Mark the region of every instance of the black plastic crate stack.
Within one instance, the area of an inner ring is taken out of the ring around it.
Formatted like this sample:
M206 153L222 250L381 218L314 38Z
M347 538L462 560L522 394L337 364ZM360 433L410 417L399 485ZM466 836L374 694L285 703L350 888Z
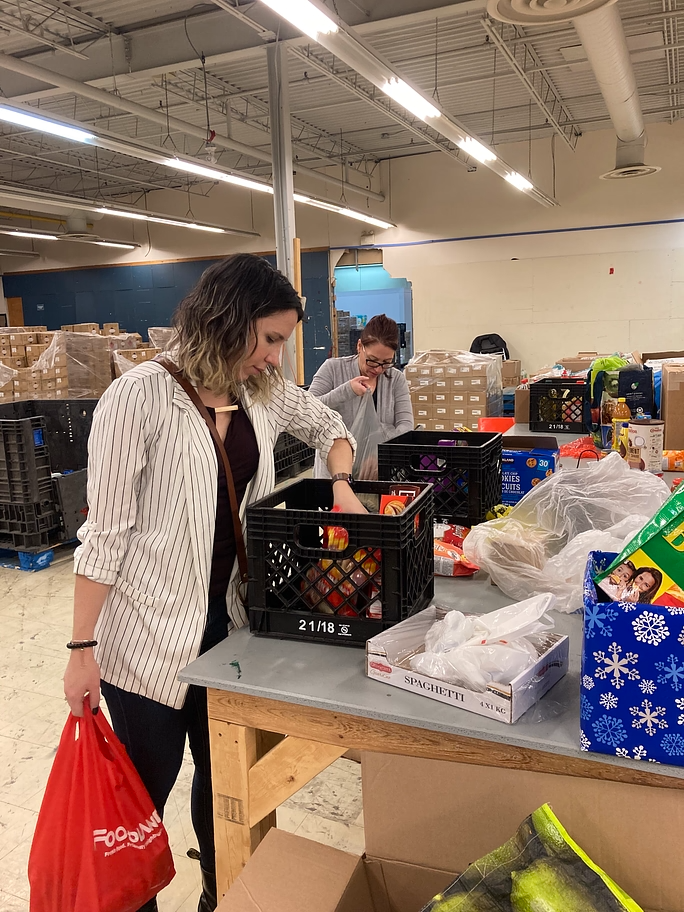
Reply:
M434 595L433 504L432 488L426 484L418 497L399 515L328 513L333 504L330 481L303 479L247 508L247 548L249 556L249 601L250 629L257 635L344 645L363 645L367 639L427 606ZM358 482L355 489L361 498L370 498L379 508L380 496L389 492L390 485L380 482ZM324 549L326 526L342 527L348 535L348 546L342 551ZM381 617L377 616L378 602L381 607Z
M59 524L59 514L54 500L50 460L45 423L41 416L16 420L0 420L0 547L26 551L40 550L49 546L52 532Z
M588 399L588 383L585 377L579 378L545 378L530 385L530 412L529 427L531 431L549 431L574 434L581 434L585 432L585 403Z
M477 432L413 431L378 446L378 476L385 481L408 483L432 483L434 490L435 516L438 520L471 526L484 521L489 510L501 503L502 491L502 434ZM455 445L440 445L441 440Z
M276 476L276 481L280 482L288 478L294 477L305 469L313 466L315 457L315 450L303 442L288 433L282 433L278 439L274 451L274 457Z

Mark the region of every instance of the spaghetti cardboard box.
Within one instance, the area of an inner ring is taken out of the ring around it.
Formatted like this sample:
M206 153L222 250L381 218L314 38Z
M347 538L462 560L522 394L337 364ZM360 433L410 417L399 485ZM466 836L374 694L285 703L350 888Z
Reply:
M534 664L519 674L509 685L490 684L485 693L477 693L413 671L410 664L411 657L423 651L426 633L435 622L445 616L446 610L433 605L366 641L366 673L369 678L463 709L507 723L514 723L567 673L569 658L569 637L551 633L530 637L538 652L538 659Z

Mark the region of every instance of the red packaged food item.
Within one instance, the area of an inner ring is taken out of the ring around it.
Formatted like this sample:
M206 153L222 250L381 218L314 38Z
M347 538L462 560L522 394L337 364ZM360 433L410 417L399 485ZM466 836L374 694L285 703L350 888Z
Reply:
M471 576L480 569L477 566L469 562L465 557L462 550L456 546L439 539L434 539L434 571L436 576L450 577Z

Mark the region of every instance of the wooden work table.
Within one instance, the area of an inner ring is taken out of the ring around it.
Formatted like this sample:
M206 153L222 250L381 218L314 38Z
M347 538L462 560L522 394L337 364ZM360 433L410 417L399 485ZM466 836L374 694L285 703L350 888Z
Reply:
M349 749L393 754L684 790L684 768L661 765L657 767L615 757L579 752L579 680L581 637L581 616L555 614L558 632L570 634L570 671L540 702L512 726L365 678L363 649L253 637L247 630L239 631L191 664L181 674L182 681L207 687L213 775L215 825L219 896L224 894L276 818L274 809ZM512 602L479 573L480 579L436 579L435 603L470 612L485 613Z

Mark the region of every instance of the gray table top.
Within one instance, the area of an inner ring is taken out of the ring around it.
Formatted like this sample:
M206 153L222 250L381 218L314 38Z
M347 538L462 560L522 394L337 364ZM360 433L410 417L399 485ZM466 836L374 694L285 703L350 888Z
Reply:
M512 726L422 697L365 677L365 650L256 637L242 629L182 670L180 678L188 683L406 725L616 765L644 769L644 763L579 750L579 687L582 622L580 615L564 615L553 611L558 633L570 635L570 662L568 674L534 707ZM473 613L484 613L512 603L512 599L490 584L488 576L480 572L472 579L435 579L435 603ZM654 764L650 769L655 773L684 779L684 768ZM527 436L533 434L527 425L515 424L504 436ZM572 441L581 435L557 434L559 444ZM565 460L567 467L574 467L577 461Z
M582 628L580 615L564 615L554 612L558 633L570 634L570 665L568 674L534 707L515 724L510 725L453 707L417 694L407 692L365 677L365 654L363 649L256 637L243 628L182 670L180 678L188 683L346 714L465 736L609 764L644 769L644 764L615 757L579 751L579 683ZM513 602L490 583L488 577L481 573L470 579L435 579L435 603L473 613L484 613ZM653 764L651 772L684 779L684 768Z

